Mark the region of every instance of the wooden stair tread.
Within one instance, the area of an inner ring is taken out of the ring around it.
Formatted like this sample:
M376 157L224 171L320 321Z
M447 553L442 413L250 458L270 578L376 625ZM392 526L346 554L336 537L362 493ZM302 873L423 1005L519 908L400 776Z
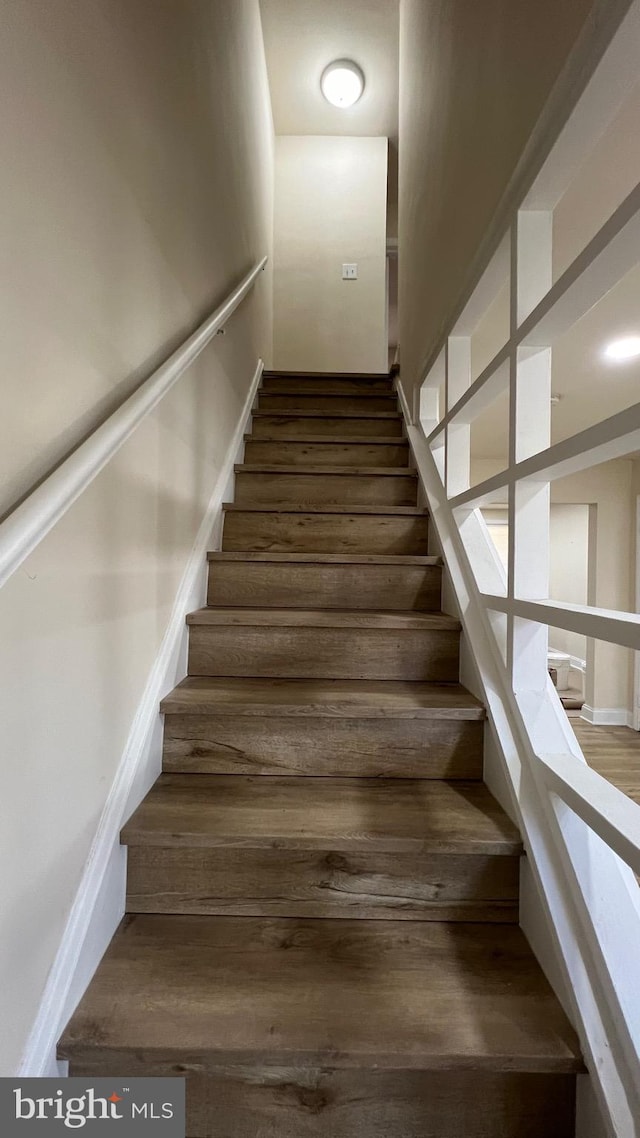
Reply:
M307 435L291 436L284 439L280 436L263 435L258 440L251 434L244 434L244 440L253 442L282 444L283 442L290 443L315 444L353 445L373 445L402 446L408 448L408 439L403 436L357 436Z
M344 851L517 855L523 850L518 831L482 782L341 778L262 777L249 775L163 774L123 829L122 842L131 845L270 848L302 850L326 849Z
M344 410L340 411L298 407L282 409L269 409L259 408L253 409L251 413L253 418L258 417L288 419L299 417L303 418L340 419L373 419L377 420L388 419L401 420L403 415L398 411L378 411L365 409L352 411Z
M202 1071L223 1065L263 1063L291 1067L375 1067L428 1070L453 1068L561 1073L583 1071L577 1040L519 928L468 923L145 915L125 918L62 1039L60 1057L81 1062L98 1053L106 1071L114 1057L135 1051L136 1060L198 1065Z
M285 386L279 387L275 390L260 388L257 396L266 395L300 396L304 398L313 398L317 396L328 396L340 398L381 398L397 402L397 393L391 388L386 391L367 390L364 386L357 392L344 390L345 391L336 390L331 387L316 387L312 390L305 391L304 378L298 382L292 381Z
M344 505L329 503L325 504L280 502L267 503L241 504L234 503L223 503L223 510L227 512L242 512L308 514L327 514L387 516L414 516L422 518L428 517L428 512L423 508L415 506Z
M186 618L189 625L236 625L285 627L348 628L361 628L395 630L437 630L460 631L460 622L455 618L443 613L424 612L310 609L215 607L211 606L189 613Z
M318 466L308 466L285 464L243 464L234 465L234 473L260 473L293 474L298 477L311 476L343 475L347 477L360 476L403 477L417 478L417 472L415 468L408 467L380 467Z
M390 681L248 678L187 677L161 701L161 711L168 714L194 715L267 716L306 716L340 718L376 719L380 718L485 720L486 714L483 705L459 684L443 684Z
M321 378L344 379L348 381L359 379L385 380L390 382L391 378L388 372L377 373L371 372L331 372L279 370L269 370L265 369L263 373L264 378L283 378L292 379L309 377L310 378Z
M404 555L349 554L297 553L244 552L209 551L207 557L209 561L260 562L304 563L360 565L442 567L442 559L438 556Z

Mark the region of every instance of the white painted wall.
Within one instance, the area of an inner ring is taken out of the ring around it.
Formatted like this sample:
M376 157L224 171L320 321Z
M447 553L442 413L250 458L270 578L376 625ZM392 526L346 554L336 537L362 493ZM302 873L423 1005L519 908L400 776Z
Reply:
M386 226L387 138L320 136L280 136L276 138L274 250L274 367L284 370L337 371L387 371L386 316ZM358 263L358 280L342 281L342 263Z
M273 134L257 0L165 0L160 11L154 0L33 0L4 6L0 14L0 81L3 109L0 239L3 258L3 391L0 454L2 509L9 508L215 306L269 248L271 239ZM270 359L270 280L266 274L230 323L21 568L0 593L0 863L0 1075L16 1071L138 706L167 625L180 581L260 355Z

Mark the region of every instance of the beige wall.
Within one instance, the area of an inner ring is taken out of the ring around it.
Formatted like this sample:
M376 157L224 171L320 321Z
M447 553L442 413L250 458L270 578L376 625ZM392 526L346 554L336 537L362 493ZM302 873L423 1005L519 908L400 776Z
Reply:
M633 610L633 538L635 523L631 524L631 517L635 510L634 488L632 479L634 463L623 458L599 465L570 477L554 481L551 485L552 504L592 504L596 510L595 596L594 603L599 607L623 611ZM613 644L597 641L594 647L594 659L590 684L586 694L588 703L597 708L631 710L632 652ZM474 459L471 465L471 483L477 483L504 469L504 462L492 459ZM558 648L556 630L550 629L550 641Z
M626 197L640 181L640 133L637 128L640 111L640 82L638 82L624 100L613 119L608 125L554 210L553 223L553 275L556 280Z
M385 304L387 138L320 136L281 136L276 139L274 313L274 358L277 369L321 371L386 371ZM342 263L358 263L358 280L342 281Z
M272 128L257 0L55 0L10 0L0 15L0 80L3 108L1 205L4 331L0 476L5 510L178 342L269 249L272 223ZM173 600L259 356L270 356L270 282L267 274L229 324L226 336L215 341L0 593L0 724L1 935L0 940L0 1075L16 1070L140 698L168 621Z
M550 510L550 549L549 598L576 604L586 604L588 596L589 505L553 503ZM506 573L508 568L508 511L506 507L486 507L481 511L489 529L489 533ZM550 647L582 659L586 657L586 637L559 629L553 629L550 635Z
M538 0L534 3L517 3L507 0L402 0L400 36L400 138L399 213L400 269L400 340L403 381L409 389L421 378L421 368L439 342L464 287L472 261L538 117L591 6L591 0Z
M553 599L581 605L588 604L589 508L588 504L577 504L556 502L551 504L550 517L550 542L549 597ZM587 646L586 636L561 629L553 629L550 633L549 642L551 647L582 660L586 660Z

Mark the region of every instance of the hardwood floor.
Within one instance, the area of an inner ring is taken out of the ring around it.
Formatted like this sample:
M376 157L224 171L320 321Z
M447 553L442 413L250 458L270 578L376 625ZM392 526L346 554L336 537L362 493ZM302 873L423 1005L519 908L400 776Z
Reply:
M163 773L122 831L128 849L127 914L58 1048L74 1076L182 1075L187 1079L187 1138L526 1138L567 1138L574 1133L575 1076L583 1069L576 1037L517 925L521 841L517 830L482 782L484 709L458 682L460 624L440 609L442 566L429 552L428 516L417 504L417 482L391 382L388 376L297 376L266 374L243 463L236 470L236 501L226 506L221 550L210 553L207 607L189 615L188 675L164 700Z
M594 726L579 718L571 717L571 724L588 763L592 767L635 801L640 803L640 733L623 726Z

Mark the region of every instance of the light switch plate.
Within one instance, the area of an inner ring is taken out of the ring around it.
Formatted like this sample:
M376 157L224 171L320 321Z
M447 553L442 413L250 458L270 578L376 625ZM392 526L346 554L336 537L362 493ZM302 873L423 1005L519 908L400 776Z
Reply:
M358 277L358 267L357 263L342 264L342 280L356 280Z

